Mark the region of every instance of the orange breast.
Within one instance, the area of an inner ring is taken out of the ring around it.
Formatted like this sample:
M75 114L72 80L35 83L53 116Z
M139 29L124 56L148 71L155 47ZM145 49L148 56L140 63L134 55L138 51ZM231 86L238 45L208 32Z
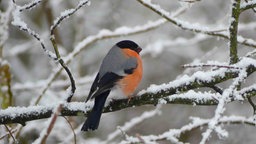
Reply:
M133 73L126 76L121 80L118 83L118 84L121 88L124 94L129 97L136 89L140 82L141 81L143 72L142 61L138 53L129 49L123 49L123 51L127 57L136 57L137 59L137 63L138 63L137 67L133 72Z

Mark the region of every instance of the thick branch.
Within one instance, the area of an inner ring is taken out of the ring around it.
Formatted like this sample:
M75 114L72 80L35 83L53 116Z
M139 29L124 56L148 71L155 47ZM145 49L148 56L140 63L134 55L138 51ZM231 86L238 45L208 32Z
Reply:
M234 78L238 76L238 71L227 71L222 75L219 74L224 72L220 69L209 73L206 75L210 75L211 79L205 80L200 78L201 73L196 73L190 77L185 79L187 81L181 81L177 80L173 81L168 84L164 84L156 86L151 86L146 90L141 92L136 96L134 96L128 103L128 99L113 100L105 107L104 112L111 112L120 110L125 108L137 106L148 105L148 104L155 105L162 102L172 104L211 105L216 105L218 102L214 96L209 96L205 97L202 95L196 98L187 96L185 97L181 96L183 92L189 91L189 90L202 87L206 87L209 85L214 85L230 79ZM57 106L54 105L50 106L39 106L19 107L9 108L5 110L0 110L0 124L15 123L19 123L25 125L25 122L38 119L49 118L53 112L53 109ZM65 103L61 112L61 116L70 116L87 115L87 112L91 109L92 105L87 103L79 102L73 102L71 103ZM247 89L243 89L241 94L245 97L248 95L251 96L255 96L256 90L253 88L249 88ZM250 74L256 70L255 67L252 66L247 69L248 74Z

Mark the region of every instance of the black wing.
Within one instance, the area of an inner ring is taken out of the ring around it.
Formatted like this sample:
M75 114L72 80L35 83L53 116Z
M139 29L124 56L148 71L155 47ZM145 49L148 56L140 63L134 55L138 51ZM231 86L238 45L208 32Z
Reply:
M123 77L124 76L120 76L112 72L108 72L101 77L103 78L99 78L99 72L97 75L93 83L88 96L86 102L90 99L94 98L95 97L108 90L109 90L114 87L115 83Z

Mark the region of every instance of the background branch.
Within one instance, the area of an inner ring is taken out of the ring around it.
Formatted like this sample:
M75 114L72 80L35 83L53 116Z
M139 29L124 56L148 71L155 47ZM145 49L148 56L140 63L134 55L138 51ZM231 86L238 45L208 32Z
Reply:
M226 39L230 39L225 27L217 28L212 28L201 25L196 24L192 24L189 22L173 18L170 14L170 13L161 8L159 5L152 4L150 1L141 0L137 0L138 2L142 4L146 7L150 9L154 12L158 14L160 16L164 18L173 24L181 28L181 29L199 33L206 34L212 36L220 37ZM251 39L247 39L241 36L242 35L238 35L234 37L238 37L237 42L244 45L249 46L256 48L256 43L255 41ZM238 11L238 16L240 13L240 11Z

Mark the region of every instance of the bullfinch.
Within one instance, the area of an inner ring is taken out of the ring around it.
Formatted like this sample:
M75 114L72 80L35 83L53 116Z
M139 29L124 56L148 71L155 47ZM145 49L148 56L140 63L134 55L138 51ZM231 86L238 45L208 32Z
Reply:
M129 98L131 97L131 95L135 90L142 78L143 69L142 65L142 61L139 54L142 49L134 42L129 40L124 40L115 44L109 51L103 60L98 73L92 85L88 96L86 102L91 99L95 98L94 105L85 122L81 130L84 131L95 130L98 128L103 108L107 98L111 90L115 87L119 88L123 94Z

